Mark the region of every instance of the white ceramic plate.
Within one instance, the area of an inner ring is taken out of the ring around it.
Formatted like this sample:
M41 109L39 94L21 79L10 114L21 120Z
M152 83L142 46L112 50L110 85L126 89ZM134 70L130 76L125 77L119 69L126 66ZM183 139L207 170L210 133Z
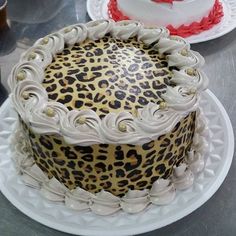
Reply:
M119 212L115 215L106 217L93 214L90 212L85 212L79 213L67 208L62 204L58 204L50 202L40 196L38 191L24 185L19 176L17 175L11 159L10 144L10 137L15 128L16 118L16 114L11 107L8 99L0 109L0 188L3 194L8 198L11 203L28 216L37 221L52 228L69 233L80 235L94 235L99 236L114 235L129 235L137 234L153 230L170 224L180 219L194 211L204 203L215 193L222 183L226 176L230 167L232 160L234 148L234 137L232 127L228 115L219 101L209 90L202 95L201 106L208 121L209 121L210 137L209 143L210 147L204 171L197 176L193 185L189 190L178 192L174 201L169 205L161 207L152 205L143 212L138 214L131 215L124 212Z
M219 0L222 2L224 11L224 16L222 21L211 29L196 35L186 38L190 43L198 43L208 41L222 36L228 33L233 30L236 26L236 0ZM109 0L87 0L87 10L89 15L92 20L105 19L109 19L107 8L107 3L108 5Z

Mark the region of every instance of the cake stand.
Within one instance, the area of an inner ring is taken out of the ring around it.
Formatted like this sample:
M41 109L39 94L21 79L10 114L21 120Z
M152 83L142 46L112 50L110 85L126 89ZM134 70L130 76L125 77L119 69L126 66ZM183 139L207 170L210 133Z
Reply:
M236 1L234 0L220 0L222 3L224 11L224 16L220 23L216 25L212 28L197 35L196 35L186 38L187 39L189 43L198 43L208 41L222 36L230 32L234 29L236 28ZM107 3L108 5L109 0L87 0L87 10L89 15L92 20L105 19L109 19L107 8Z
M209 152L205 161L206 162L205 169L199 175L195 176L195 181L192 187L187 190L178 192L176 198L171 204L160 207L152 205L144 211L138 214L131 215L121 211L111 216L99 216L89 212L77 212L67 208L63 204L50 202L42 197L37 190L24 185L17 173L11 159L12 154L10 150L11 142L11 134L15 129L17 116L12 107L9 98L0 109L0 188L2 192L8 199L11 203L28 216L37 221L52 228L65 232L80 235L104 235L102 236L111 235L132 235L147 232L170 224L186 216L195 210L208 200L219 188L226 176L230 167L232 161L234 149L234 137L231 123L227 114L223 107L214 94L207 90L203 95L200 104L208 122L209 130Z

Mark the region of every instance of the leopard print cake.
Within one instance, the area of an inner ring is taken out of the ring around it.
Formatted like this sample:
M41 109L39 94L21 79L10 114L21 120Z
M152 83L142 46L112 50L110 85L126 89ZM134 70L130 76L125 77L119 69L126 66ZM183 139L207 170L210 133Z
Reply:
M186 162L186 158L193 148L193 139L195 134L198 104L201 92L207 87L207 78L199 69L203 63L203 59L198 53L191 51L188 43L180 37L170 36L167 30L163 28L146 28L134 21L122 21L118 23L103 20L68 27L37 41L34 46L24 53L19 64L14 67L9 79L9 84L12 90L12 100L20 119L25 135L29 141L35 164L50 178L54 178L71 191L80 188L92 194L105 191L121 198L131 190L145 190L150 189L157 180L171 178L175 168Z

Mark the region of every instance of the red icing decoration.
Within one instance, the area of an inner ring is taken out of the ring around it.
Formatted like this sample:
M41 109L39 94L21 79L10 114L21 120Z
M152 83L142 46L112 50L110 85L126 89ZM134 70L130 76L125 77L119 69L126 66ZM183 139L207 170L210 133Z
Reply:
M171 35L178 35L182 37L189 37L189 36L201 33L203 31L208 30L220 22L224 14L222 4L218 1L220 0L216 0L214 5L208 16L207 16L203 18L198 22L194 22L188 25L181 25L180 27L176 28L171 25L166 26L169 30ZM110 0L108 4L108 11L109 15L114 21L129 20L129 17L126 16L118 9L117 4L117 0Z

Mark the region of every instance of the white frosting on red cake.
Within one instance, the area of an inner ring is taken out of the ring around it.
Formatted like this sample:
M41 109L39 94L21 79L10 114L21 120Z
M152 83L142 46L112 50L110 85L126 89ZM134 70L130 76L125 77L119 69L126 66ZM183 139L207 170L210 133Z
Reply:
M166 26L171 25L174 27L178 27L183 24L188 25L195 21L200 21L204 17L208 16L208 15L213 8L215 0L193 0L173 1L173 3L161 3L150 0L117 0L117 5L120 11L125 15L131 19L139 20L147 25Z

